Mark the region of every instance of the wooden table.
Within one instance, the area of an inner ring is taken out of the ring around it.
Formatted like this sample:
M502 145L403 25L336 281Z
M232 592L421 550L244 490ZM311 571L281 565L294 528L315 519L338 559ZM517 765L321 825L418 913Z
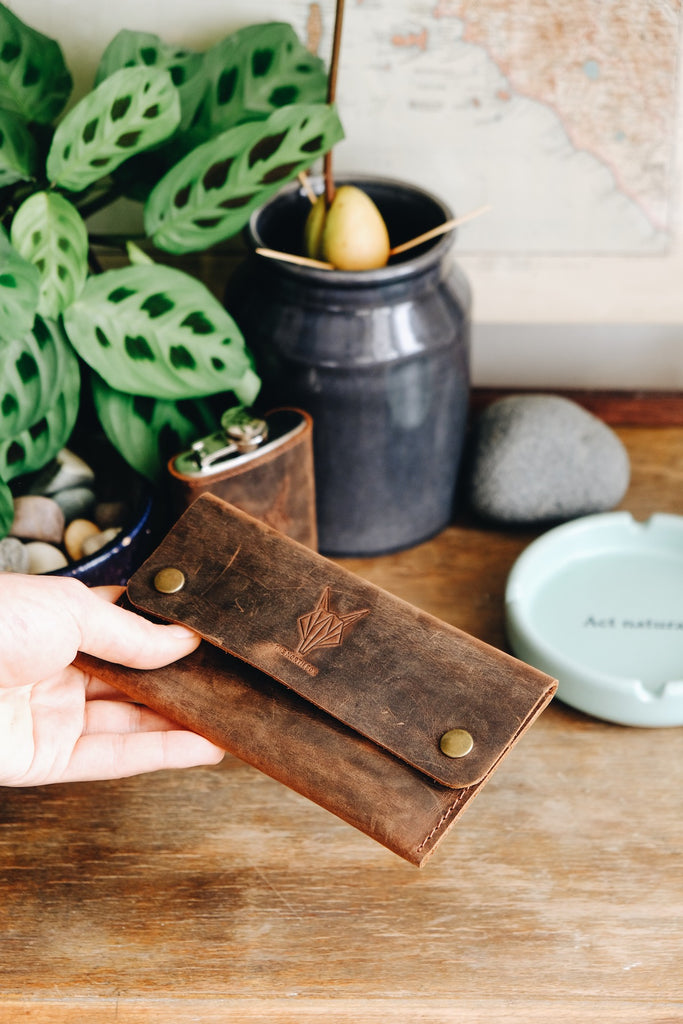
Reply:
M424 869L416 870L345 824L229 756L219 768L153 775L118 782L0 791L0 1022L113 1022L212 1022L461 1024L604 1022L608 1024L672 1024L683 1020L683 729L625 729L586 717L555 701L516 748ZM507 571L532 535L459 525L409 552L347 563L358 573L493 644L503 645L502 598ZM643 519L655 511L683 512L683 427L618 427L631 455L633 476L624 506Z

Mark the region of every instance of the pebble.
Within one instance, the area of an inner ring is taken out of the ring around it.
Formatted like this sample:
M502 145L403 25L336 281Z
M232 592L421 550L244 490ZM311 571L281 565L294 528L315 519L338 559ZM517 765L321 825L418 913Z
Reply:
M59 548L41 541L32 541L24 545L28 558L28 573L33 574L42 574L66 567L68 563L64 554Z
M84 486L67 488L55 493L53 497L64 513L65 521L68 523L77 518L85 518L92 513L95 505L95 494L91 488Z
M29 556L26 550L26 547L19 539L11 537L5 537L0 542L0 572L28 573L29 569Z
M627 490L630 474L628 454L619 438L606 424L574 402L560 395L511 395L495 401L477 419L472 449L469 495L473 510L486 519L511 524L519 524L561 521L610 509L619 503Z
M105 530L89 536L85 539L82 545L82 557L88 557L94 554L112 541L120 534L121 530L119 527L111 527Z
M107 501L105 502L100 502L95 506L94 515L95 521L102 530L117 526L125 522L129 519L128 504L124 501Z
M30 491L14 499L14 520L9 536L0 540L0 572L27 572L35 574L47 573L68 567L70 563L91 557L122 534L122 527L130 518L130 501L124 500L97 501L95 489L95 473L83 459L68 449L64 449L42 470L33 476Z
M15 498L14 503L14 519L10 532L10 536L26 540L34 540L57 544L61 543L64 532L65 521L63 512L59 505L51 498L39 495L25 495Z
M64 532L64 546L69 557L73 561L79 560L85 553L84 546L87 540L94 535L99 535L100 531L97 525L91 521L83 518L78 518L71 521Z
M46 495L52 495L60 491L80 486L93 486L95 482L95 474L91 467L81 458L66 448L60 451L57 455L36 478L31 492Z

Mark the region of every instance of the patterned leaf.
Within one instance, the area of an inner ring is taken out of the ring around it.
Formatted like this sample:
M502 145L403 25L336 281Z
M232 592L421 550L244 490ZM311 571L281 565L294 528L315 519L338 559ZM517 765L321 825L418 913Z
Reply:
M167 71L154 68L136 67L119 70L107 78L68 113L56 130L48 155L47 170L50 180L71 191L79 191L110 173L124 161L135 154L155 145L172 134L180 120L180 107L178 93Z
M68 341L55 323L36 317L33 328L20 339L9 343L3 352L2 371L0 378L0 441L11 439L38 421L55 402L64 381L73 375L77 359Z
M41 277L38 311L46 316L56 318L81 293L88 271L88 240L86 228L79 213L69 201L57 193L41 192L32 195L18 208L12 223L11 240L18 252L37 267Z
M180 253L206 248L233 235L242 228L253 211L286 182L308 167L344 136L335 108L323 104L289 106L275 112L267 120L238 126L196 148L167 173L153 190L145 207L145 230L158 247L174 253Z
M129 395L111 388L97 375L93 375L93 396L99 419L108 439L134 469L154 483L162 482L168 460L175 454L188 447L195 440L210 433L218 428L218 421L206 399L190 399L174 402L139 396Z
M0 480L0 538L6 537L12 526L14 519L14 509L13 496L7 484Z
M292 104L324 103L327 91L327 75L324 63L302 44L290 24L273 22L244 27L215 45L204 56L202 76L206 83L204 103L195 115L194 126L206 139L244 122L264 119L277 109Z
M231 389L245 402L253 401L259 386L239 329L223 307L198 280L178 270L158 264L142 264L109 271L89 278L80 297L64 314L65 328L72 343L83 359L113 388L129 393L169 399L196 397Z
M35 172L37 155L35 142L26 122L18 115L10 111L0 108L0 188L21 181L31 180Z
M17 337L22 338L33 324L39 299L40 276L37 268L20 256L11 245L4 231L0 228L0 352L4 349L5 345Z
M78 362L74 357L60 382L61 387L53 404L40 419L13 439L0 442L0 478L8 482L20 475L40 469L56 455L67 443L74 427L79 407L80 373Z
M125 196L143 204L157 181L192 147L193 143L184 133L194 120L206 90L206 79L199 73L202 67L202 58L200 54L166 44L156 35L136 31L122 30L113 39L103 54L95 81L100 82L119 68L139 66L165 68L169 73L178 92L180 103L180 120L176 131L160 145L128 159L114 171L114 179Z
M95 84L98 85L117 70L136 66L162 68L168 71L180 97L181 113L180 129L187 127L194 117L198 106L206 89L206 81L199 73L203 64L202 55L190 50L167 44L154 34L123 29L113 38L103 53L96 73Z
M72 80L65 63L61 49L58 43L26 25L4 5L0 4L0 106L18 114L26 120L44 124L50 124L63 109L72 90Z

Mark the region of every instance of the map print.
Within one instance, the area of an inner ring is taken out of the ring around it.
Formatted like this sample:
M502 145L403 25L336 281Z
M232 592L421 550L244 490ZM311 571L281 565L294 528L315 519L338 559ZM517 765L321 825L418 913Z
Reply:
M462 229L458 247L470 253L617 255L666 254L670 243L675 161L674 144L678 102L678 58L681 0L402 0L348 0L337 98L347 137L337 148L336 169L387 175L411 180L440 194L460 214L489 202L492 212ZM328 60L335 5L333 1L291 3L288 16L311 50ZM263 3L249 5L252 20Z

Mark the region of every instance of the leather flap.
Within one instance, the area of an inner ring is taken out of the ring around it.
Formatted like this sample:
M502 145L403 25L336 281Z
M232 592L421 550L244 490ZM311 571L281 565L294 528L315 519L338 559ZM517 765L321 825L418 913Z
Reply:
M128 584L128 600L142 612L190 626L211 643L263 671L333 717L445 786L461 788L481 781L547 701L556 684L549 677L396 598L208 493L197 499ZM440 749L440 738L451 729L467 730L474 745L463 757L447 757ZM168 568L180 570L184 579L181 588L168 594L157 590L157 573Z

